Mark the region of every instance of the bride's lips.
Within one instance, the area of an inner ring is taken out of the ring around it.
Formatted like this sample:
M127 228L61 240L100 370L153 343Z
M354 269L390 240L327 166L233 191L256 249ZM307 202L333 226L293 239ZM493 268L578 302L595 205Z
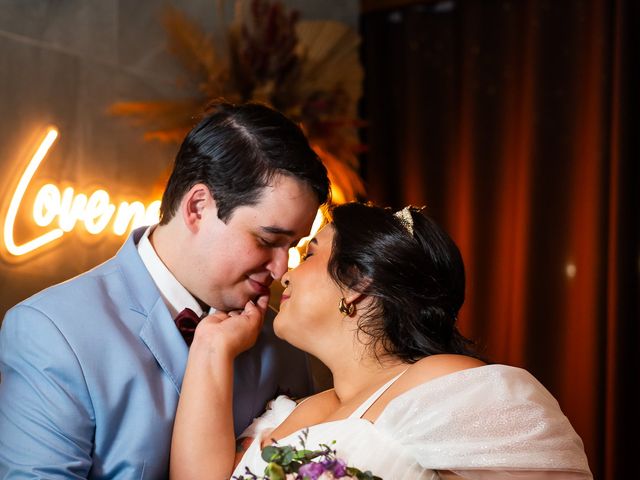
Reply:
M290 295L285 295L284 293L281 297L280 303L282 304L284 302L290 298Z
M259 282L250 278L248 278L248 280L249 284L254 291L257 295L264 295L269 293L270 291L269 286L265 284Z

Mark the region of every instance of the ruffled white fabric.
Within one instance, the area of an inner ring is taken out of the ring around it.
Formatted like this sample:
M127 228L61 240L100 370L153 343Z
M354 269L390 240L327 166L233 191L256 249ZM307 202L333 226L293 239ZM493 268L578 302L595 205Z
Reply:
M373 473L386 479L410 479L431 480L441 478L439 471L451 471L464 478L476 480L490 479L592 479L581 440L562 413L556 400L532 375L522 369L501 365L491 365L458 372L431 380L408 391L391 401L373 424L363 418L350 418L316 425L309 428L307 447L312 449L335 440L337 454L350 465ZM285 397L278 397L264 415L255 421L243 435L255 438L233 475L243 475L247 466L257 475L263 472L266 463L260 458L260 440L287 417L295 407L295 403ZM278 441L280 445L297 444L300 431Z
M267 404L265 413L261 416L254 419L252 423L243 431L239 438L262 438L283 422L297 406L296 402L284 395L280 395L275 399L271 401Z

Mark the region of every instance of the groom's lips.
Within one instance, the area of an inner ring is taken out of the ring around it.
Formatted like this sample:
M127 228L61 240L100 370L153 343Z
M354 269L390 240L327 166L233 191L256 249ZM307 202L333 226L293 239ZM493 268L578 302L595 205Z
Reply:
M249 284L254 291L257 295L264 295L269 293L270 291L269 286L257 281L250 278L248 278L248 280Z

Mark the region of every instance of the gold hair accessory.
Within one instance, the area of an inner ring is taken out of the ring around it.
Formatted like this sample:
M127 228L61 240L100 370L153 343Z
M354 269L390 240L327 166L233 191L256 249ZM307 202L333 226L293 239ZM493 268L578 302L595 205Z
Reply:
M403 226L412 237L413 235L413 219L411 213L411 206L407 206L393 214L399 220Z
M345 315L350 316L352 316L355 312L355 305L352 303L347 303L345 298L344 297L340 299L339 307L339 311Z

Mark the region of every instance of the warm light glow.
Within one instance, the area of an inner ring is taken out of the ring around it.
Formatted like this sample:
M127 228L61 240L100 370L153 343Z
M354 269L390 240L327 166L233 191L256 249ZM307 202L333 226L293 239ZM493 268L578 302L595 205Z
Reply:
M136 201L131 203L127 202L123 202L119 205L117 216L114 222L113 229L114 233L118 235L123 235L132 220L135 223L141 223L144 218L145 208L141 202Z
M323 222L323 215L321 210L318 210L315 218L309 235L301 239L296 247L289 250L289 254L288 267L291 269L296 267L300 264L301 258L298 248L304 246L310 239L314 237L320 228Z
M11 199L5 220L4 229L4 240L7 251L13 255L18 256L23 255L36 249L59 238L63 235L63 231L59 228L54 229L28 242L21 245L16 245L13 235L13 230L18 210L27 188L37 169L58 136L58 131L52 127L48 129L44 139L28 165L19 181L15 191Z
M565 268L565 274L566 274L568 278L573 278L576 276L577 270L576 266L572 263L568 263Z
M144 221L143 219L142 225L150 225L158 223L160 218L160 212L161 200L155 200L148 205L146 209L145 216Z
M84 218L85 227L89 233L95 235L103 231L116 210L116 207L110 203L110 198L108 193L104 190L96 190L88 199L86 210Z
M47 232L21 245L16 244L14 238L14 229L16 218L26 191L37 170L58 136L58 131L53 127L49 127L44 139L22 175L10 202L4 225L4 241L8 252L17 257L33 251L61 237L75 228L81 222L89 234L96 235L104 231L113 217L113 232L117 235L121 235L138 226L157 223L159 219L160 200L154 201L147 206L138 201L120 203L117 207L111 203L109 193L102 189L98 189L88 196L83 193L76 193L73 187L67 187L61 192L57 186L50 183L41 187L35 198L32 211L32 219L37 226L44 228L52 226L57 217L57 227L52 228Z
M289 249L288 266L289 270L290 269L297 267L300 263L301 259L300 251L299 253L298 246L301 245L300 241L297 247L293 248Z

